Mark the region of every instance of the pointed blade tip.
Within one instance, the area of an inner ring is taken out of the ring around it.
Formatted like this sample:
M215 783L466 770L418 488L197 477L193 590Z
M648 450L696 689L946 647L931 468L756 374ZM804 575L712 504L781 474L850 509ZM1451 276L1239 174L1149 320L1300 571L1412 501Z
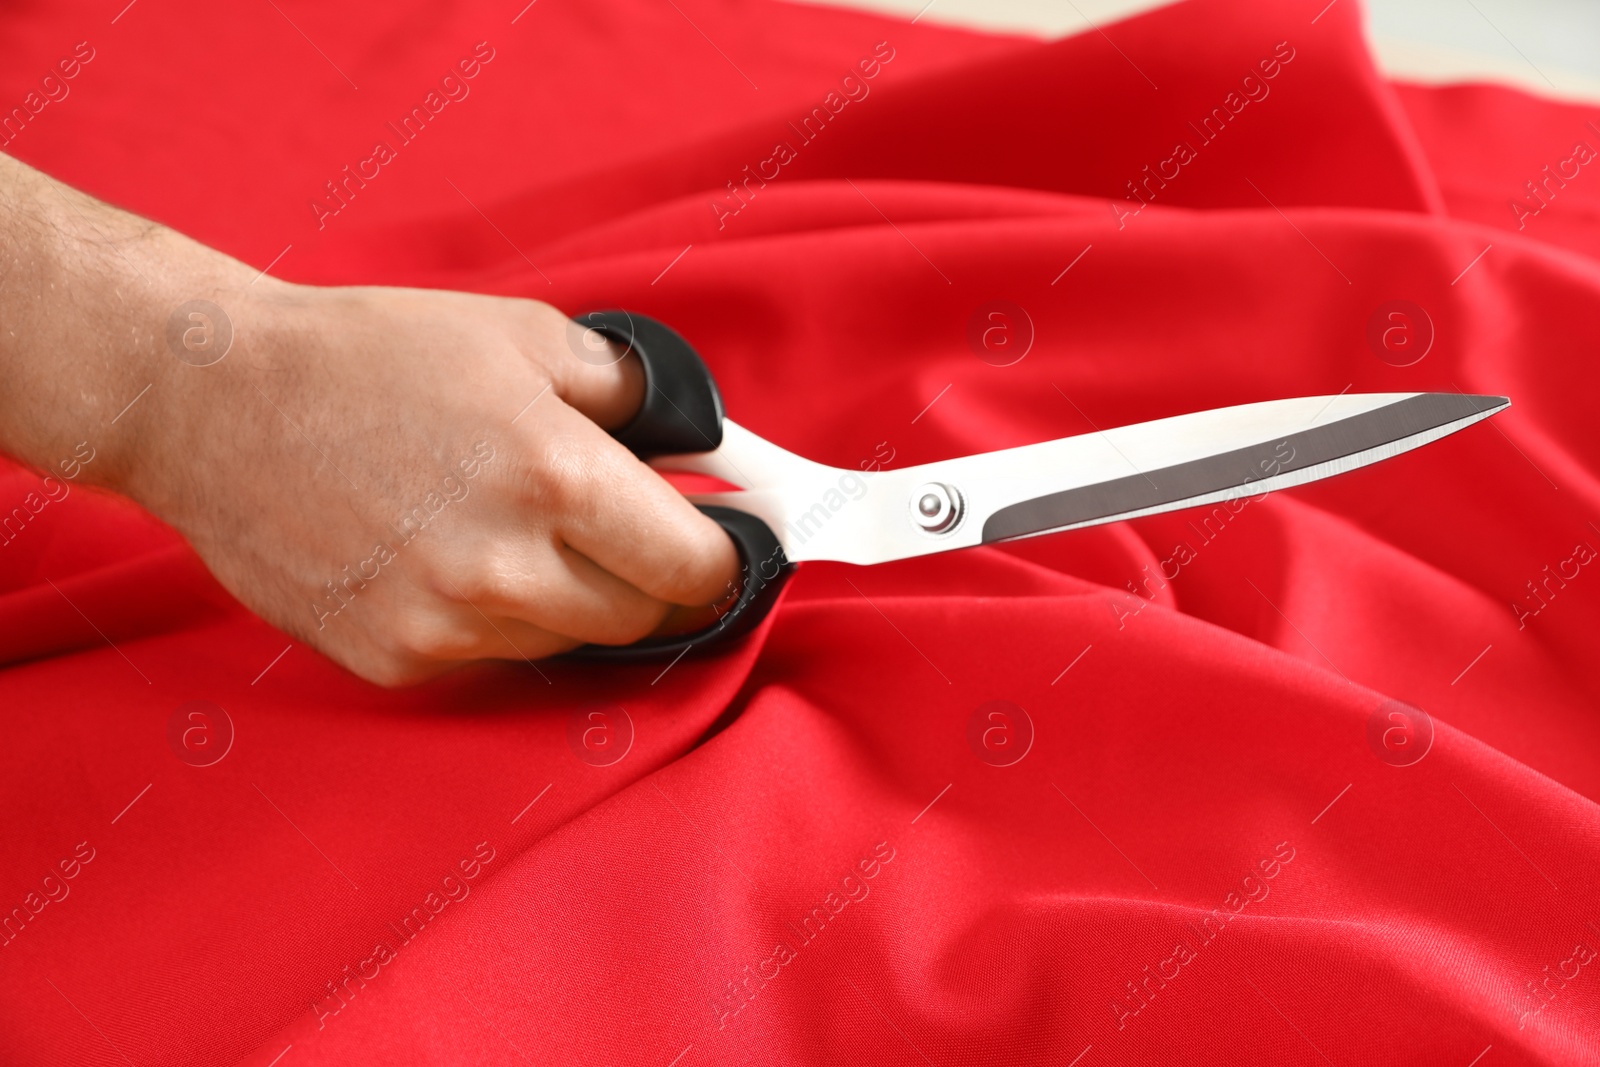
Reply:
M1251 481L1249 474L1241 484L1231 480L1236 471L1203 470L1207 465L1252 451L1246 447L1157 470L1066 490L1002 507L985 519L982 542L989 543L1074 527L1170 511L1218 499L1217 493ZM1366 394L1367 401L1380 400L1378 406L1291 436L1313 445L1312 435L1334 431L1328 442L1340 446L1322 457L1300 466L1325 468L1308 478L1272 488L1318 480L1371 464L1465 428L1510 406L1510 397L1449 392ZM1205 485L1185 492L1173 492L1164 499L1120 499L1114 502L1088 500L1094 494L1115 486L1120 490L1131 486L1138 496L1146 485L1161 494L1152 477L1184 476L1191 471L1203 474ZM1370 438L1354 448L1348 440L1349 432L1335 427L1367 423L1360 430ZM1275 450L1272 456L1248 456L1256 469L1278 458ZM1071 497L1085 500L1082 508L1067 505ZM1354 465L1336 466L1337 461L1353 459Z
M1461 411L1462 418L1487 414L1491 415L1496 414L1511 406L1511 400L1507 395L1469 394L1458 392L1433 392L1420 394L1436 401L1441 401Z

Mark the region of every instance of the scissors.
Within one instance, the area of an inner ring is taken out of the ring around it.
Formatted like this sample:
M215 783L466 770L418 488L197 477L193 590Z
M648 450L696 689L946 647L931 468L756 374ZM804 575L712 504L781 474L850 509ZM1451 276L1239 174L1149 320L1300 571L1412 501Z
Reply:
M1208 410L902 469L867 472L825 466L789 452L726 418L715 380L693 347L666 324L636 313L600 310L575 320L641 358L647 391L642 408L614 437L657 470L702 474L738 487L734 492L688 493L689 500L720 525L738 548L743 570L739 590L714 625L692 634L648 638L627 646L587 645L568 654L579 658L631 661L669 657L746 634L765 616L795 564L816 559L867 565L1074 529L1259 495L1368 466L1447 436L1509 407L1508 397L1451 393L1377 393L1291 398Z

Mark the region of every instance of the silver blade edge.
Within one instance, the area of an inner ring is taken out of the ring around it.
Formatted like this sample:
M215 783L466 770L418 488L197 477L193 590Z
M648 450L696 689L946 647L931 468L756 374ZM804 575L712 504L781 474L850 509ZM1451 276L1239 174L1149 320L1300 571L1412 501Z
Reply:
M1278 490L1346 472L1387 459L1457 431L1510 405L1508 398L1442 393L1424 393L1357 415L1257 444L1200 459L1022 501L994 511L984 521L982 542L990 543L1110 522Z
M746 492L690 494L692 501L736 508L762 518L777 535L790 561L831 560L865 565L1085 527L1264 494L1367 466L1447 436L1508 407L1507 397L1436 394L1349 394L1268 402L1200 412L994 452L875 473L829 467L806 461L736 427L737 456L680 456L673 466L716 473L729 462L767 461L766 485ZM909 509L918 486L940 481L958 485L970 504L969 513L950 531L934 535L915 527ZM1171 455L1189 455L1183 462L1160 464ZM1070 488L1040 493L1051 484Z

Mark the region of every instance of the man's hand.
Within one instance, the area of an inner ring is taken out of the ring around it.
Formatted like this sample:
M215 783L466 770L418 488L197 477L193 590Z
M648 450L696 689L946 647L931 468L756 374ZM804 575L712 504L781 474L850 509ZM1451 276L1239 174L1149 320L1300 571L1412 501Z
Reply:
M299 288L265 280L229 299L235 346L221 362L202 369L173 360L139 419L150 431L123 489L184 533L223 584L270 622L304 638L365 677L389 683L414 680L461 659L544 656L584 642L627 644L663 623L672 605L705 605L721 597L738 570L736 554L720 530L605 432L626 422L642 401L643 372L606 345L585 346L582 329L553 308L537 302L421 290Z
M642 400L642 370L546 304L458 293L374 288L322 289L279 283L159 226L114 211L0 156L0 224L6 228L0 306L12 335L0 340L0 448L43 469L87 439L98 453L83 475L136 500L184 534L222 583L256 613L369 679L391 685L423 679L465 659L542 657L587 642L625 644L657 629L677 605L706 605L723 597L739 573L736 552L721 530L606 433L630 419Z

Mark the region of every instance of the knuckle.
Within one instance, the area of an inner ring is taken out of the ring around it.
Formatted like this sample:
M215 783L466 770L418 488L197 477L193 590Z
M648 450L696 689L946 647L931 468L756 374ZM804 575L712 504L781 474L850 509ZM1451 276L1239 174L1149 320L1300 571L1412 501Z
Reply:
M399 688L417 684L432 675L425 665L407 655L389 651L374 653L346 665L351 671L366 680L384 688Z
M567 434L554 434L539 443L530 459L525 465L522 477L522 489L524 494L546 509L561 514L581 513L592 507L594 501L592 460L583 446Z
M660 578L663 598L675 603L693 605L713 603L732 590L729 569L732 545L725 552L716 542L697 537Z
M434 591L440 599L457 606L470 622L482 622L479 613L520 615L527 608L539 605L551 596L555 573L542 552L521 535L483 539L470 554L472 562L458 566L457 572L447 580L441 577L436 580Z
M418 683L421 679L415 666L397 659L390 661L383 661L368 671L358 671L365 679L384 688L393 689L407 687Z
M659 580L663 598L674 603L686 604L697 603L702 599L699 594L707 584L701 571L690 560L680 560L661 576Z
M397 613L390 632L391 650L401 658L417 663L421 667L433 661L463 658L477 643L476 635L466 628L429 612L415 611Z
M455 589L449 589L446 594L452 600L463 600L467 606L490 605L496 608L519 605L536 599L538 592L538 583L530 577L507 568L492 566L462 580L459 595Z
M648 601L643 601L634 605L618 605L597 620L596 631L590 638L597 643L609 645L626 645L647 637L661 624L670 610L669 605Z

